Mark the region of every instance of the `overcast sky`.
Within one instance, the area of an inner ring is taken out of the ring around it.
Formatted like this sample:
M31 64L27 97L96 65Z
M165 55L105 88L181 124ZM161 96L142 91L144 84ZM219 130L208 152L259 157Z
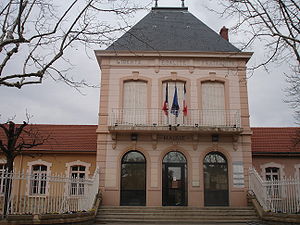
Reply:
M15 122L21 122L25 117L26 109L32 116L31 123L54 124L97 124L99 104L99 89L95 88L83 88L84 95L62 83L55 82L48 78L43 84L39 85L25 86L20 90L13 88L0 87L0 106L1 122L16 116ZM285 81L284 72L288 71L288 67L284 65L273 65L269 74L261 69L257 70L253 76L248 80L248 90L251 126L255 127L260 126L270 126L274 127L289 126L295 126L295 121L293 117L293 112L283 100L286 99L284 91L287 85ZM69 72L71 76L75 77L79 74L84 77L91 83L98 84L100 79L100 70L91 49L88 57L84 50L79 48L65 56L72 60L74 68ZM186 0L186 5L191 13L217 32L224 25L230 28L232 26L231 21L225 21L206 9L204 6L213 7L214 2L210 1L202 1L201 5L198 0ZM259 45L255 48L247 50L255 52L249 63L251 65L262 57L264 50ZM181 6L181 0L159 0L159 6ZM136 23L150 11L145 10L139 12L131 19L132 23ZM240 40L240 36L230 34L230 39L233 43Z

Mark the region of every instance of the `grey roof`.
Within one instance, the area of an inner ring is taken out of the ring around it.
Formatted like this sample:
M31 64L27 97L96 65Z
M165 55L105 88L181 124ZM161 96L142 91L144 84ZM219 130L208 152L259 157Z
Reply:
M128 31L110 46L105 50L126 51L179 51L202 52L237 52L241 51L238 49L229 42L225 40L188 11L187 8L152 8L151 12L148 14Z

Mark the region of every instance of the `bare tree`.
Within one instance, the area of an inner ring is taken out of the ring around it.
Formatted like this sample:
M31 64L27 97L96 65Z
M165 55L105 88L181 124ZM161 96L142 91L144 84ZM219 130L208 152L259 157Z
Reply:
M237 32L244 33L247 41L243 43L243 48L246 48L250 46L256 41L262 41L267 49L267 53L265 60L257 65L256 67L267 65L270 62L285 62L292 63L291 66L299 71L300 57L299 47L300 41L300 5L299 1L291 0L227 0L218 2L222 9L219 12L213 9L209 9L226 18L231 18L235 20L235 26L231 29Z
M24 151L35 147L43 144L50 136L43 137L38 130L30 126L28 128L28 122L23 121L23 124L17 125L13 121L9 121L5 123L0 125L0 149L6 158L6 170L7 172L5 176L6 177L5 181L4 200L3 216L6 216L8 211L8 204L11 193L11 184L12 180L11 178L13 171L13 167L14 159Z
M49 76L56 80L62 80L69 85L73 87L80 87L88 83L84 80L75 80L67 75L68 68L61 69L58 63L64 64L69 61L63 56L67 50L79 44L89 45L96 44L101 46L111 42L112 35L121 31L129 27L126 18L140 8L133 1L123 0L78 0L66 1L50 0L46 1L42 0L1 0L0 6L0 86L14 87L20 88L26 85L38 84L42 83L45 77Z
M254 67L249 69L255 70L259 67L263 67L266 68L271 65L284 63L289 65L291 70L285 74L290 85L287 90L288 98L287 102L295 109L295 117L300 123L300 38L300 2L295 0L227 0L218 2L221 7L220 11L209 9L217 13L221 16L228 19L230 18L235 21L235 25L232 30L239 33L243 33L246 40L242 45L243 49L247 48L256 43L260 42L265 48L265 58L257 63Z

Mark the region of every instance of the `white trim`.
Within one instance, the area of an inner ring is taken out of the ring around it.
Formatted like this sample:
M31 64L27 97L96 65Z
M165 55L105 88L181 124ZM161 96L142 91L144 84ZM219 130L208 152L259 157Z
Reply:
M86 167L86 171L85 171L87 176L89 175L90 175L90 169L89 171L91 164L92 163L88 163L78 160L76 161L70 162L65 164L66 169L67 167L66 173L66 177L69 177L70 175L70 168L73 166L77 165L81 165ZM87 177L85 177L87 178L89 177Z
M261 174L263 178L264 181L266 178L266 168L270 167L274 167L279 168L279 172L280 178L281 179L285 178L285 174L284 169L285 166L278 163L272 162L267 163L263 164L260 166L261 170Z
M298 179L300 179L300 164L296 164L295 166L294 164L295 169L295 173L294 177Z
M49 176L51 175L51 171L52 163L44 161L40 159L37 159L39 160L28 162L27 165L27 174L32 174L32 167L35 165L42 165L47 166L47 176ZM26 185L26 195L31 196L40 196L38 195L31 195L30 192L30 180ZM46 184L46 191L45 195L39 195L42 196L47 196L49 192L49 187L50 189L48 182Z
M0 164L6 164L7 162L8 161L4 158L0 158Z

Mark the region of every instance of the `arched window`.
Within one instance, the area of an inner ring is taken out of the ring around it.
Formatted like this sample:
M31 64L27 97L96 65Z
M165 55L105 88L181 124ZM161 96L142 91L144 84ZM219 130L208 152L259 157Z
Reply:
M212 126L219 126L226 125L225 122L225 90L224 83L215 81L207 81L201 83L202 97L202 107L203 113L202 111L203 117L202 115L203 120L202 123L203 125Z
M147 102L147 82L138 80L136 81L126 81L124 82L123 97L123 123L134 124L145 124L146 120Z
M126 205L133 206L135 205L140 206L144 206L146 203L146 160L143 154L137 151L130 151L123 156L121 163L121 196L120 205Z
M165 155L163 159L163 165L162 169L163 177L162 184L163 182L163 206L180 206L187 205L187 162L185 156L181 153L176 151L172 151Z
M187 105L185 97L185 82L181 81L164 81L162 87L163 87L162 94L163 98L162 99L162 106L164 110L161 112L168 116L163 117L164 119L163 123L168 124L183 124L184 122L184 118L187 114L184 113L184 106L186 106ZM173 102L175 98L175 89L177 92L177 98L175 102L177 101L177 110L173 110L172 108ZM165 108L165 103L167 99L168 109ZM184 102L185 99L185 104Z

